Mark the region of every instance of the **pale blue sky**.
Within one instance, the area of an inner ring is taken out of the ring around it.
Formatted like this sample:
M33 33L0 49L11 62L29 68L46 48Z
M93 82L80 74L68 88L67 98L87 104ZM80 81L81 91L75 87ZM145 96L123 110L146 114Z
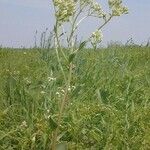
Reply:
M0 45L11 47L17 47L24 46L28 47L33 46L34 42L34 34L37 29L39 34L47 28L51 29L53 25L53 19L52 8L50 5L51 0L0 0ZM116 41L120 41L124 43L130 38L132 37L136 43L145 43L150 37L150 0L124 0L124 2L129 9L129 14L121 17L117 19L113 19L112 22L103 29L104 37L103 43L105 44L111 40ZM93 31L94 27L98 24L96 21L89 22L89 21L82 24L80 31L80 36L84 36ZM104 2L108 0L98 0Z

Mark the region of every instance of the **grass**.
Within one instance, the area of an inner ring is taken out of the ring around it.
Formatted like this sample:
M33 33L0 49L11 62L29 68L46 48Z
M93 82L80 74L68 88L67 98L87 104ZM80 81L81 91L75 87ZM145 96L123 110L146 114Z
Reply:
M89 150L125 150L129 149L134 150L150 150L150 144L150 91L150 48L137 46L110 46L109 48L98 51L94 51L89 49L84 50L79 53L74 61L75 66L73 76L72 85L74 86L70 91L66 109L58 138L59 143L56 149L63 150L67 146L69 150L80 150L84 149ZM59 106L64 89L64 80L58 64L57 59L53 50L31 49L18 49L0 48L0 150L49 150L51 142L52 135L57 126L56 120L58 115Z

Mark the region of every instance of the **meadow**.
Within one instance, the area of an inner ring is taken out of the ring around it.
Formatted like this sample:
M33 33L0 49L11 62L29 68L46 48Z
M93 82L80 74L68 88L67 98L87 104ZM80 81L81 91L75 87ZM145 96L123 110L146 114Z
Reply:
M100 50L84 49L78 53L73 62L74 65L71 86L69 90L69 99L67 101L63 119L57 139L59 142L56 149L61 150L67 149L72 150L150 150L150 61L150 47L133 45L124 46L122 45L112 45L107 48L101 48ZM22 49L0 48L0 150L50 150L52 135L57 126L56 119L58 115L59 105L64 92L64 79L59 67L55 53L52 49L32 48L34 49ZM67 73L67 65L63 62L65 69Z

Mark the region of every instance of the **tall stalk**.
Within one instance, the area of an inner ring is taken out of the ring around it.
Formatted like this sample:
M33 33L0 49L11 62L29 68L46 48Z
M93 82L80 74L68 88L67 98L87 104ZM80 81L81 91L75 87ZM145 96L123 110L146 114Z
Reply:
M99 3L96 2L96 0L52 0L54 7L55 18L56 20L54 27L55 43L55 49L57 58L61 72L62 72L65 84L64 95L61 102L57 120L57 126L53 133L51 147L52 150L56 150L57 144L57 139L60 129L62 122L66 104L69 99L69 90L67 90L71 87L71 83L73 71L73 61L78 51L84 48L85 44L88 42L90 42L92 46L96 49L98 44L102 41L102 35L101 30L113 17L118 16L122 16L120 15L125 14L128 12L127 8L122 5L122 0L108 0L108 4L110 9L110 12L106 13L103 11ZM98 19L102 19L104 22L100 25L98 27L95 32L93 32L89 38L85 41L81 42L78 48L75 48L75 39L74 39L76 32L79 27L79 26L84 20L88 18L89 17L95 17ZM66 35L67 50L70 52L66 55L62 48L64 45L61 44L62 35ZM63 58L67 61L67 65L69 65L69 69L67 72L64 70L60 56L60 52L63 56ZM65 22L65 24L67 23L71 25L71 28L67 29L67 31L61 31ZM67 36L66 32L69 34Z

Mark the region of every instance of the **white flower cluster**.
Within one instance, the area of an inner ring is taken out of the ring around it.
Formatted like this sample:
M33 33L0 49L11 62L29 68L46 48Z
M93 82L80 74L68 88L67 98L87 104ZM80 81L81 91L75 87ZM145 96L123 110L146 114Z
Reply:
M48 77L48 81L51 82L52 81L56 81L56 78L52 77Z
M75 11L79 10L78 8L84 7L88 8L91 12L92 15L99 17L104 17L105 15L105 14L102 9L99 3L98 3L94 0L53 0L54 5L56 9L56 11L55 15L59 23L62 24L64 22L68 22L71 16L72 16L77 12Z
M102 41L103 35L101 30L96 30L96 31L92 33L91 40L93 44L96 43L98 43Z
M44 114L45 119L49 120L47 119L49 119L51 115L50 114L50 110L48 108Z
M108 4L111 12L105 13L102 8L100 4L95 0L53 0L53 2L55 9L55 15L59 25L61 25L65 22L69 22L69 20L72 24L72 19L76 19L74 20L77 21L79 16L81 17L83 15L84 17L79 20L75 26L73 22L73 24L72 25L76 27L75 28L72 32L71 35L74 34L75 29L79 27L78 26L84 19L89 17L90 16L95 17L99 19L103 19L104 21L104 23L94 32L93 32L91 37L90 38L91 42L94 47L99 43L102 41L103 36L101 31L99 30L102 28L114 17L116 16L120 16L128 13L128 8L124 6L122 0L108 0Z
M88 6L90 4L92 4L90 3L94 0L80 0L81 7L82 6Z
M92 14L94 14L94 16L98 17L102 18L100 17L105 17L106 15L102 9L100 4L94 1L93 0L91 6Z
M56 94L60 99L63 95L64 97L65 92L64 88L60 87L58 87L58 92L57 90ZM75 90L76 87L74 86L69 86L67 90L69 91L67 92L70 92L74 90Z
M122 5L122 0L109 0L108 2L109 6L112 11L112 15L115 16L121 16L123 14L127 14L128 12L128 8Z
M27 126L28 126L26 121L23 121L20 126L22 128L27 128Z
M64 22L68 22L70 17L74 14L75 10L75 1L73 0L54 0L54 5L57 10L56 9L56 13L55 15L60 24Z

